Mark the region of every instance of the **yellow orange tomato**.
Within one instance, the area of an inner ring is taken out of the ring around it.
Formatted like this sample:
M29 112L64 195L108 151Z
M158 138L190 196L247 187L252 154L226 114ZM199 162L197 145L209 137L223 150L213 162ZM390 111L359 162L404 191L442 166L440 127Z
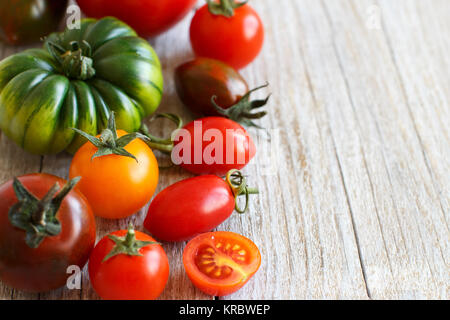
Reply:
M82 177L77 188L86 196L92 207L95 215L105 218L118 219L127 217L137 212L150 200L156 189L159 175L158 163L150 147L140 139L135 139L125 146L125 150L134 155L136 159L129 157L115 154L105 155L93 158L93 156L99 149L90 142L85 143L75 154L70 167L69 177ZM116 130L119 138L128 133L122 130Z

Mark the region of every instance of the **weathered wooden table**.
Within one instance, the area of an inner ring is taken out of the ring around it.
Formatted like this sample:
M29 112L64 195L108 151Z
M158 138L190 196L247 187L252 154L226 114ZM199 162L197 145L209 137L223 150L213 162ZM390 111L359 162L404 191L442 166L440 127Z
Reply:
M272 152L260 152L245 172L262 193L254 199L248 214L235 214L219 229L233 231L251 238L260 248L263 260L260 270L244 288L226 299L396 299L449 298L450 274L449 200L450 196L450 0L388 0L260 0L250 2L261 14L267 29L264 50L256 62L242 72L252 87L270 81L272 96L269 115L260 124L275 131L270 144ZM187 31L192 14L170 32L150 41L161 58L165 79L164 99L159 111L180 113L186 120L193 119L177 98L173 84L173 68L192 57ZM27 154L5 137L0 135L0 183L20 174L40 171L67 177L70 155L37 157ZM212 299L194 288L185 274L181 260L185 243L163 245L170 259L172 275L161 299ZM61 289L47 294L26 294L0 286L0 297L4 299L98 299L84 272L82 290ZM178 168L162 171L158 191L175 182L191 175ZM97 219L99 238L110 231L127 226L129 219L114 222ZM139 226L145 216L145 208L130 219ZM0 56L5 57L21 49L1 47ZM162 126L156 130L161 135L170 131ZM268 144L261 138L260 145Z

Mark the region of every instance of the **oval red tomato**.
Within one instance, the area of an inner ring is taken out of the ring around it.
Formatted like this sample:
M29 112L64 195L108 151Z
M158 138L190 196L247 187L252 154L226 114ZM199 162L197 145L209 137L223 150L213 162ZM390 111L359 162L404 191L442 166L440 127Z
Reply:
M73 265L83 268L95 243L95 220L90 206L85 197L76 189L69 192L62 201L60 206L55 215L56 222L49 213L45 219L36 211L30 215L19 213L18 199L13 187L13 181L9 181L0 186L0 280L5 284L15 289L32 292L43 292L55 289L65 285L68 277L67 268ZM67 184L65 180L49 174L29 174L18 178L26 190L36 198L29 203L43 198L56 183L61 187ZM34 228L40 233L45 231L47 235L43 237L27 228ZM15 211L14 217L15 225L12 224L10 210ZM17 227L26 221L27 230ZM52 198L53 205L57 196ZM59 224L60 232L52 232L58 229ZM22 194L28 193L22 190Z
M222 15L219 8L217 13L212 13L210 7L213 6L221 7L218 3L213 4L203 6L195 14L190 27L190 38L192 47L197 56L206 57L221 60L235 68L240 69L246 66L254 60L258 55L262 48L264 40L264 29L263 24L258 14L252 7L246 4L227 12L233 12L233 15L227 13L226 9ZM221 0L219 4L224 5L225 1ZM226 2L237 4L234 0Z
M94 289L101 298L108 300L152 300L157 298L163 291L167 282L169 274L169 265L167 256L162 247L151 237L139 231L134 231L130 226L127 230L122 230L114 232L103 238L95 247L91 255L88 266L90 279Z
M189 239L201 233L210 231L227 219L232 213L234 208L241 213L246 211L248 203L248 195L259 192L256 189L248 188L245 180L241 173L235 170L233 170L228 173L226 181L214 175L205 175L187 179L178 182L168 187L162 191L154 198L149 207L147 215L144 222L144 227L154 236L158 239L166 241L181 241ZM236 197L242 195L246 195L246 204L244 209L239 208L236 204Z
M191 240L184 249L183 256L183 262L187 275L196 287L207 294L215 296L223 296L228 295L242 288L257 271L261 263L261 256L258 248L252 241L238 234L230 232L220 231L202 234Z
M197 0L138 0L77 0L78 4L84 13L90 17L99 18L107 16L113 16L118 18L128 24L133 28L143 37L150 37L155 36L167 30L183 18L194 6Z
M166 241L181 241L186 240L200 233L208 232L227 219L233 211L235 206L235 198L229 185L219 177L211 175L204 175L198 177L182 180L168 187L162 191L154 198L149 207L147 216L144 222L144 227L154 236L158 239Z

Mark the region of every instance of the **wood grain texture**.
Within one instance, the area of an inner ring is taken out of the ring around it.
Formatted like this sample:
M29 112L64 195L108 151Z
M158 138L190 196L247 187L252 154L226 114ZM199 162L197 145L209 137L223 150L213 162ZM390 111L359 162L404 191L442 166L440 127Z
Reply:
M450 235L449 231L450 193L450 77L450 38L450 1L432 0L426 3L419 0L302 0L290 1L260 0L251 2L266 24L266 37L264 49L259 58L242 72L252 88L269 81L272 94L269 116L260 122L272 132L270 140L263 134L252 131L258 146L258 155L245 170L249 183L260 189L260 195L253 196L249 212L244 215L235 214L217 229L237 232L253 240L262 252L262 267L246 286L226 299L450 299ZM150 41L161 58L165 82L164 98L159 111L179 113L186 122L194 118L180 103L174 90L173 71L176 66L192 57L187 31L192 14L169 32ZM0 184L14 176L39 170L67 178L70 155L38 157L29 155L0 134ZM163 245L170 259L171 277L161 299L213 299L194 288L185 274L181 259L185 243ZM0 299L98 299L84 271L82 291L62 289L40 295L17 292L0 285ZM141 227L147 207L129 219L117 221L97 220L99 238L113 230L126 227L129 220ZM157 192L171 184L191 175L177 168L162 171ZM151 125L153 131L162 136L171 132L166 121ZM0 53L5 57L21 49L2 47ZM255 96L263 97L267 92L258 92Z

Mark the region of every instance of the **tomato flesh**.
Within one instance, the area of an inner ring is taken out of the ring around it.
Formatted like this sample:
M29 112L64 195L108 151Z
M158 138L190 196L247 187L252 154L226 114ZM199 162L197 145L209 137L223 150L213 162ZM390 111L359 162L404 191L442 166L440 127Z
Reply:
M260 252L254 243L250 240L236 233L220 231L207 233L198 236L189 242L184 251L183 256L183 262L187 273L194 285L202 291L210 295L219 296L223 296L228 295L238 290L247 283L250 278L255 274L259 267L261 262Z

